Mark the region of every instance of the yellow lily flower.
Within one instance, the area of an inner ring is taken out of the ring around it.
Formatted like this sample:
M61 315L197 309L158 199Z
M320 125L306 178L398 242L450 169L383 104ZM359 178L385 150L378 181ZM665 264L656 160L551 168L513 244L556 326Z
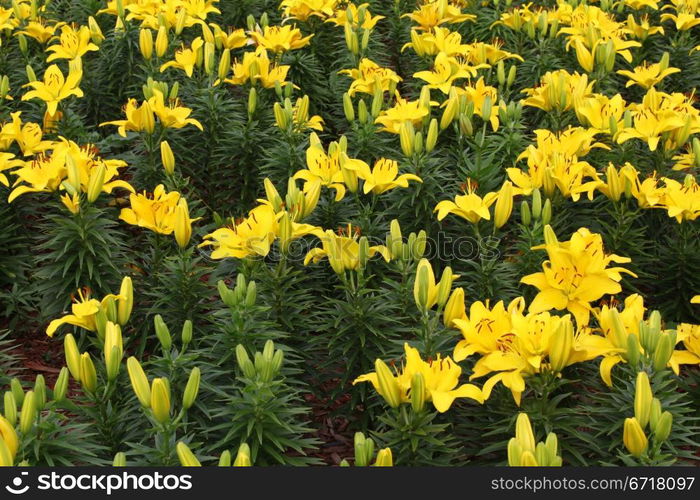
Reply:
M679 12L676 14L665 13L661 15L661 21L663 22L669 20L673 21L677 30L680 31L685 31L689 30L700 23L700 18L696 18L695 13Z
M23 167L12 172L18 178L13 185L13 189L8 198L8 202L11 202L19 196L26 193L33 192L52 192L58 190L60 186L67 174L65 162L65 158L58 155L53 155L49 156L41 155L31 161L25 162Z
M51 338L59 327L65 324L76 326L93 332L97 331L96 316L101 309L105 308L108 302L112 300L126 300L127 298L122 295L107 294L101 301L90 297L91 293L89 289L78 289L78 297L73 299L74 302L71 307L72 313L51 321L46 330L46 334Z
M653 87L666 77L672 74L678 73L681 71L679 68L671 67L664 68L661 63L657 63L651 64L645 63L636 67L635 67L633 71L623 70L616 71L619 74L628 77L626 88L636 84L646 89Z
M480 77L475 84L467 86L463 88L457 88L457 95L465 95L468 103L473 103L474 107L474 114L478 115L485 121L489 121L494 132L497 131L500 123L499 119L498 94L496 88L485 84L483 77ZM486 108L485 104L487 99L490 103L489 110L489 116L484 116L484 112Z
M9 182L6 176L2 172L9 169L24 165L23 161L15 157L14 153L0 152L0 183L9 188Z
M80 146L74 142L63 138L60 142L55 143L53 150L52 156L63 157L63 162L72 161L75 166L78 173L79 186L73 186L85 193L89 193L89 184L94 171L99 168L104 168L104 174L103 181L100 191L110 194L115 188L122 188L134 193L134 189L128 182L121 180L111 180L119 175L119 169L127 166L125 161L113 159L104 159L98 156L94 145L90 144Z
M566 309L573 313L580 328L588 324L591 309L589 303L599 299L607 294L613 295L621 292L621 271L636 277L634 273L620 267L607 267L610 262L629 263L631 259L613 254L605 255L600 234L591 233L587 228L582 228L573 234L569 241L561 243L555 240L547 243L542 247L534 247L534 249L545 249L550 257L543 264L543 272L532 274L524 277L519 281L537 287L540 291L529 307L529 311L536 313L553 309L561 310Z
M370 59L366 58L362 58L357 69L341 70L339 74L347 74L353 81L348 90L348 94L353 97L357 92L373 95L378 87L383 91L388 91L392 92L396 89L396 85L403 80L392 69L381 67Z
M243 47L248 43L248 37L244 29L229 29L229 31L225 32L215 24L213 23L209 25L215 30L215 38L220 41L223 48L232 50Z
M74 193L72 196L67 193L60 197L62 204L68 209L70 213L74 214L78 214L80 211L80 199L78 193Z
M460 331L463 337L455 346L453 356L456 361L461 361L476 353L484 355L501 349L504 342L509 342L513 334L512 322L511 320L513 313L524 308L525 304L521 297L511 302L507 310L502 300L498 302L491 308L487 300L484 304L480 301L474 302L470 307L467 319L456 319L452 322Z
M423 378L425 387L423 396L425 401L432 401L433 405L438 412L443 413L449 410L456 398L469 398L483 404L484 399L482 392L478 387L472 384L463 384L458 387L462 369L448 356L444 358L438 354L436 359L428 362L422 360L419 351L405 343L404 348L406 361L400 373L395 376L392 381L398 389L401 404L410 402L411 383L415 374L421 374ZM372 372L358 377L353 381L353 385L362 382L370 382L378 393L386 399L385 395L380 391L380 383L377 372Z
M680 223L685 220L692 221L700 217L700 187L692 174L687 174L684 184L669 178L662 178L665 185L663 189L663 197L660 205L667 210L669 217L673 217Z
M48 112L52 115L56 114L58 103L63 100L71 96L81 97L84 95L82 91L78 86L82 76L82 71L71 67L70 71L66 79L58 66L54 64L48 67L45 73L43 82L39 81L33 81L23 86L33 88L21 97L23 101L37 98L44 101L47 105Z
M348 22L348 10L349 10L353 21L350 24L356 29L361 28L366 30L370 30L374 28L379 20L386 18L380 15L372 16L368 9L370 3L364 3L358 6L353 3L348 3L347 8L340 8L336 10L333 16L325 20L325 22L331 22L338 26L344 27ZM364 16L362 24L359 23L360 16L360 12L363 12Z
M700 325L682 323L677 326L676 332L678 340L683 343L685 350L674 350L669 361L669 365L677 376L679 373L679 365L683 364L692 365L696 365L700 364ZM697 303L700 303L699 299Z
M81 57L90 51L96 51L100 49L95 44L91 42L91 34L90 29L86 26L81 26L77 31L72 27L68 25L61 26L61 34L59 38L59 44L49 46L45 51L53 53L48 56L47 62L51 62L58 59L67 59L72 60L76 58Z
M474 188L472 182L467 182L467 193L455 197L454 201L448 200L443 200L437 204L434 211L438 212L437 218L440 222L449 214L454 214L459 216L472 223L476 224L480 219L490 220L490 216L489 207L497 200L497 193L493 192L488 193L482 198L474 192Z
M32 122L26 122L23 124L20 116L22 111L18 111L11 114L12 121L4 124L0 130L0 144L5 147L1 149L8 149L12 142L16 142L22 152L23 156L32 156L39 153L42 153L52 147L53 141L43 141L43 132L41 126Z
M574 104L576 114L582 124L595 130L596 133L605 133L612 134L623 128L624 119L624 115L626 108L626 103L620 94L617 94L611 98L601 94L595 94L589 97L581 99ZM611 128L614 123L614 130Z
M130 195L130 207L122 209L119 218L129 224L144 227L160 234L172 234L175 227L176 219L176 208L181 195L176 191L166 192L165 187L161 184L156 187L151 198L146 192L139 194L134 193Z
M16 32L16 35L21 34L34 39L42 45L46 44L54 35L56 30L64 25L66 23L60 22L55 24L47 23L43 18L37 18L37 19L29 22L23 30Z
M204 129L198 120L189 117L192 111L191 109L181 105L180 99L169 99L166 105L163 94L159 90L154 90L154 95L148 101L151 108L158 118L162 126L166 128L172 128L179 129L189 125L193 125L201 131Z
M458 62L456 58L448 56L444 52L440 52L435 59L432 71L421 71L414 74L413 77L423 80L428 83L428 88L436 88L445 94L448 94L455 80L472 77L476 75L476 69L468 68Z
M336 191L335 201L339 201L344 197L346 190L343 174L340 163L343 152L340 148L335 148L327 154L320 145L311 145L306 152L306 162L308 168L296 172L293 177L295 179L301 179L308 182L318 181L323 185Z
M589 82L586 74L581 75L578 73L570 74L565 70L556 70L558 71L548 72L540 78L540 85L533 88L524 89L523 92L528 96L523 102L524 105L540 108L545 111L550 111L554 110L565 111L572 109L575 103L585 98L592 96L594 81Z
M249 81L252 84L259 81L264 88L274 88L276 83L284 86L286 77L290 67L285 65L272 65L265 50L259 49L254 52L245 52L242 62L236 61L233 66L233 76L223 81L235 85L242 85Z
M624 0L624 4L636 10L640 10L645 8L649 8L655 10L659 10L658 2L655 0Z
M645 15L641 17L639 22L637 22L633 15L629 14L627 21L627 28L634 37L644 41L650 36L656 34L664 35L664 28L660 26L651 27L649 20L649 16Z
M673 134L680 130L684 130L688 124L688 133L694 133L700 130L700 120L697 112L682 94L668 94L656 91L653 87L648 90L641 104L631 106L631 112L633 119L633 125L620 131L616 141L621 144L633 138L638 138L647 142L651 151L656 151L662 135L670 131L672 133L664 147L668 149L675 149L676 145L673 140Z
M522 62L523 58L519 55L501 49L503 42L499 41L493 43L475 42L465 46L467 61L475 65L475 69L483 68L496 65L499 61L507 59L516 59Z
M363 190L366 195L370 191L374 194L380 194L392 189L399 187L404 188L408 187L408 181L413 180L422 183L422 180L417 176L413 174L403 174L398 176L398 161L382 158L375 162L374 167L370 170L369 166L364 162L360 161L356 161L346 166L346 168L356 171L359 178L365 180Z
M418 126L430 113L430 107L433 103L426 105L419 99L414 101L409 101L400 97L397 92L396 100L396 104L391 108L382 111L379 116L375 119L375 123L381 124L384 127L379 131L385 131L396 134L400 133L401 126L407 121L411 122L414 126Z
M198 58L204 44L203 38L197 37L192 42L189 48L187 48L183 45L175 52L174 59L163 64L160 68L160 72L164 72L168 67L174 67L183 70L188 77L192 77L194 67L197 63Z
M149 133L153 132L155 120L153 111L148 101L145 101L139 106L135 99L129 99L123 109L127 119L104 122L98 126L113 125L118 126L118 132L121 137L126 137L126 131L133 131L140 132L145 131Z
M409 47L413 47L417 54L422 56L427 55L436 55L442 51L450 57L465 56L471 51L469 46L462 44L461 34L457 32L452 32L448 28L436 27L431 31L422 33L413 28L411 32L412 43L406 43L402 49Z
M325 18L334 15L334 9L338 0L282 0L279 7L282 11L285 17L294 18L304 22L311 17L316 17Z
M337 274L341 274L347 270L356 270L360 268L360 246L358 241L357 235L349 225L347 230L348 236L339 235L330 229L323 232L314 232L314 235L318 237L322 244L322 248L314 248L307 253L304 260L304 266L310 262L316 263L327 257L332 268ZM390 262L390 254L387 248L383 245L369 246L368 257L370 258L378 254L382 255L386 262Z
M460 8L453 5L449 4L447 0L439 0L437 1L423 4L413 12L405 14L401 17L408 17L420 26L421 30L429 31L440 25L447 23L453 24L476 20L476 16L471 14L463 14Z
M247 218L238 223L233 223L232 227L221 228L205 236L205 241L198 246L214 246L211 257L215 259L220 259L229 257L238 258L245 258L252 255L266 256L269 252L271 245L279 231L278 224L278 215L270 205L262 204L251 210Z
M253 30L249 34L258 47L277 53L282 53L287 51L294 50L304 47L310 43L310 39L315 35L304 37L299 29L294 26L288 25L283 26L266 26L262 33Z

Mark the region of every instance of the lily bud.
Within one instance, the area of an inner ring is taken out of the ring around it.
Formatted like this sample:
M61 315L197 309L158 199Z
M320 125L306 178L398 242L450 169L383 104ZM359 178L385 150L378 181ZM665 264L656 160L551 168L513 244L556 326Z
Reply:
M165 141L161 141L160 146L161 161L165 171L167 175L173 175L175 168L175 160L174 155L170 146L168 142L164 140Z
M192 340L193 329L193 325L192 321L188 319L183 324L181 335L181 339L183 346L187 346Z
M219 467L227 467L231 466L232 461L232 457L230 452L229 450L225 450L221 455L218 464Z
M426 151L429 152L433 151L436 145L438 138L438 124L437 119L433 118L430 123L426 140Z
M235 353L238 366L240 367L245 377L249 379L254 379L256 376L256 371L255 367L249 357L247 352L245 348L241 343L235 349Z
M358 118L361 123L367 123L369 116L366 103L365 103L364 99L360 99L359 103L358 104Z
M180 462L183 467L197 467L201 466L201 464L193 453L188 446L181 441L177 443L176 448L177 455Z
M648 446L648 440L642 428L636 418L626 418L624 422L623 437L623 442L628 451L635 457L638 458L642 456L646 451Z
M169 43L168 36L168 31L165 26L160 26L156 37L155 44L155 49L157 57L162 58L167 51ZM183 11L186 9L182 9Z
M414 299L416 304L421 311L427 311L433 305L430 300L430 291L431 283L434 287L434 278L432 268L427 259L421 259L418 265L416 273L416 277L414 285Z
M654 436L655 440L659 443L664 441L668 439L671 431L673 420L672 414L668 411L664 411L661 415L654 429Z
M427 243L427 233L422 229L418 234L415 241L413 245L411 245L411 250L413 259L417 260L422 258L425 252L426 247Z
M459 100L456 96L450 98L447 102L447 104L441 118L440 123L440 129L443 130L447 128L454 120L456 116L459 109Z
M39 412L43 410L45 406L46 402L46 384L43 375L39 374L36 378L34 387L35 399L36 405Z
M68 369L75 380L79 381L81 380L80 367L80 353L78 349L77 344L73 335L69 333L64 337L64 353Z
M374 466L383 467L389 467L393 466L393 459L392 452L390 448L384 448L378 451L376 460Z
M549 357L552 372L559 373L568 364L574 342L574 337L573 326L569 317L565 316L560 322L550 342Z
M89 353L85 352L80 356L80 380L82 385L85 390L91 393L94 393L97 387L97 377L95 367Z
M190 408L193 404L197 397L200 385L201 373L199 367L194 367L191 372L186 385L183 396L183 408L186 410Z
M665 369L673 352L676 341L676 335L675 331L666 331L661 334L660 339L653 356L653 366L655 371L660 371Z
M66 367L62 367L58 377L57 378L53 390L53 399L55 402L59 402L63 401L66 395L68 384L69 371Z
M152 31L147 28L141 28L139 35L139 48L142 55L146 60L150 60L153 54L153 47L154 45Z
M520 216L521 214L521 221L523 225L528 226L530 225L532 218L530 206L526 200L523 200L521 203Z
M466 317L465 296L463 287L459 287L454 289L444 309L443 320L445 326L449 328L454 327L453 322L456 319L463 319Z
M655 430L662 413L661 401L657 398L653 398L650 407L651 405L649 420L650 427L655 433Z
M403 152L405 156L412 156L414 150L415 138L415 133L412 123L406 120L400 127L399 131L400 145Z
M636 380L635 388L634 411L636 419L639 423L643 430L649 421L653 396L648 376L646 372L642 371L638 373Z
M411 383L411 403L413 411L417 413L421 412L425 406L425 381L423 375L420 373L415 373L412 378Z
M6 391L4 395L4 401L3 399L4 406L3 410L4 416L13 428L16 424L17 420L17 403L12 392L13 391Z
M547 245L551 245L558 246L558 240L555 233L554 232L550 225L545 225L544 228L544 236L545 244Z
M151 408L154 417L159 423L164 424L168 422L170 418L170 397L169 390L165 378L155 378L152 383L151 388Z
M20 430L24 436L28 434L33 426L37 416L37 410L34 392L30 390L25 395L20 414Z
M102 191L105 179L106 169L104 165L99 164L92 169L89 177L87 195L88 202L92 203L97 200Z
M115 454L112 465L114 467L125 467L127 462L126 461L126 456L124 452L119 452Z
M507 221L512 213L513 203L513 187L511 181L505 181L499 192L494 211L494 224L497 229L500 229Z
M440 282L439 281L436 296L436 303L440 306L444 306L448 299L453 282L455 277L459 277L453 274L450 266L447 266L443 271Z
M535 188L532 192L532 216L537 220L541 219L542 204L541 193L539 189Z
M542 210L542 214L541 219L543 224L547 225L551 222L552 212L552 207L550 199L547 199L544 204L544 206Z
M167 325L160 314L157 314L154 319L154 324L157 337L161 345L164 350L170 350L172 343L172 338Z
M640 357L640 347L637 335L630 333L627 338L627 350L626 355L628 363L634 368L638 365Z
M353 104L350 95L346 92L343 96L343 108L345 116L349 123L355 121L355 113Z
M10 383L10 389L18 405L22 405L24 400L25 394L20 381L17 378L13 378Z
M536 446L534 434L528 417L526 413L522 412L518 416L516 422L516 427L515 438L523 452L528 451L534 451Z
M248 467L252 466L251 458L250 453L250 449L247 443L242 443L239 448L237 454L236 458L233 464L234 467Z
M354 436L354 448L355 456L354 465L360 467L369 466L374 453L374 440L365 438L364 434L358 431Z
M175 215L175 221L174 234L176 241L181 249L185 249L188 245L192 234L192 227L191 223L192 221L189 216L189 211L186 199L184 198L180 198L177 205Z
M151 389L146 375L138 360L133 356L128 358L127 363L127 369L132 387L141 405L145 408L150 408L151 404Z
M133 285L131 277L127 276L122 279L119 295L121 296L117 302L117 321L119 325L124 326L129 320L133 307Z
M396 408L401 404L401 390L396 379L391 372L389 368L381 359L377 359L375 363L375 369L378 381L378 391L390 406Z

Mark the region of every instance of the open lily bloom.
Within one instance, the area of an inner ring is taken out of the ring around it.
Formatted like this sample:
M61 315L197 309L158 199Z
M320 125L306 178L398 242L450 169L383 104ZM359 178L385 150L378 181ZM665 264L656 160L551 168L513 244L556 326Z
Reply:
M443 413L449 410L455 400L459 398L468 398L483 404L484 398L480 389L472 384L458 384L463 369L448 356L444 358L438 354L436 360L424 361L417 350L405 342L404 347L406 360L402 370L388 382L398 390L401 404L410 402L411 382L414 374L419 373L423 376L425 387L424 397L426 401L431 401L438 412ZM378 393L387 399L387 395L383 394L384 382L380 383L378 372L373 372L359 376L352 383L370 382Z

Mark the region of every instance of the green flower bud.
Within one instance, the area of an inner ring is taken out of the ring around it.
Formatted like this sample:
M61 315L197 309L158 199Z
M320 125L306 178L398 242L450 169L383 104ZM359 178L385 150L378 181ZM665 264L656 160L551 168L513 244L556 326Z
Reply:
M126 465L126 456L124 452L119 452L114 455L113 464L112 462L113 467L125 467Z
M62 367L53 389L53 399L57 402L61 402L65 398L68 386L69 378L69 371L67 367Z
M191 372L183 394L183 408L187 410L193 405L198 393L200 385L201 373L199 367L194 367Z
M6 391L4 395L4 415L7 420L11 426L15 426L17 422L17 404L16 400L12 391Z
M172 348L172 338L170 334L169 329L160 314L155 316L154 321L156 335L164 351L168 351Z
M20 431L25 435L31 431L37 416L37 409L34 392L30 390L25 395L20 414Z

